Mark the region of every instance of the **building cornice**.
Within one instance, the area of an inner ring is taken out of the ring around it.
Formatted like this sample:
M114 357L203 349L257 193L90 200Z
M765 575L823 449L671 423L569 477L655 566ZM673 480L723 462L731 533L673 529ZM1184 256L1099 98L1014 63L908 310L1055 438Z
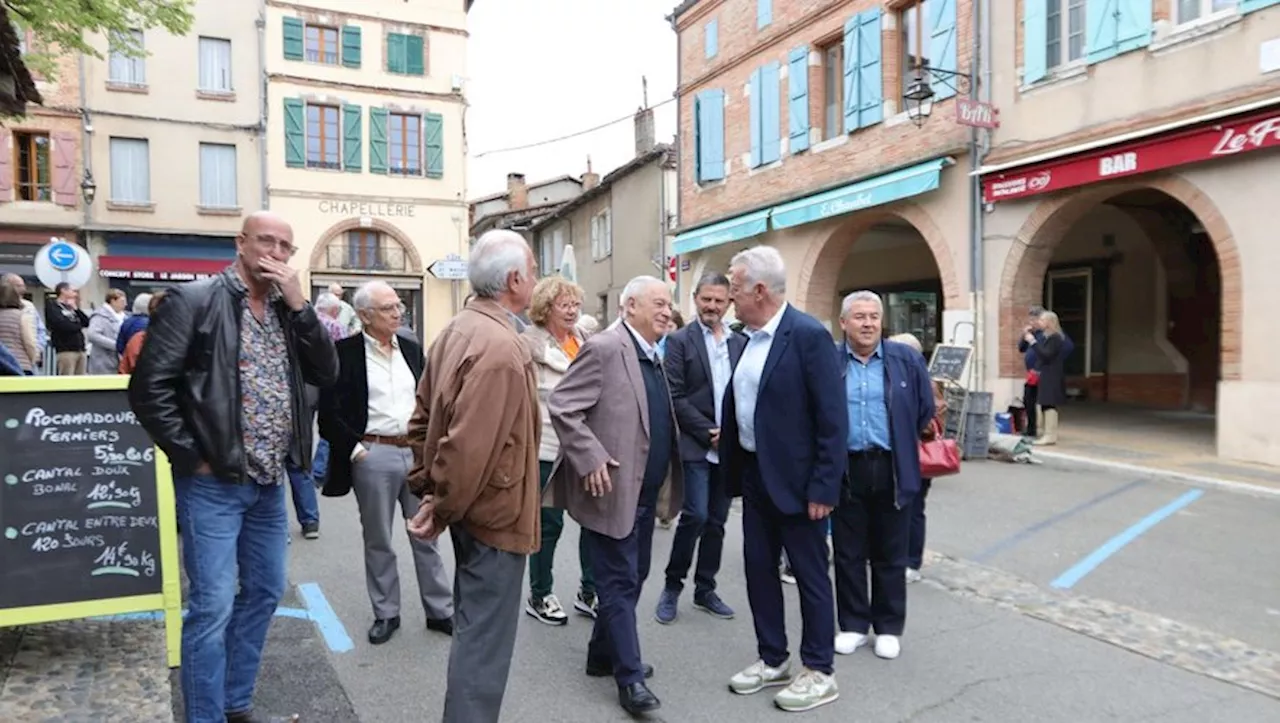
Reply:
M465 96L459 93L446 93L427 91L416 91L386 86L372 85L306 77L282 73L268 73L268 80L273 83L280 82L315 88L334 90L342 90L414 99L427 99L466 105Z
M266 0L266 6L282 9L318 14L329 14L371 22L406 26L433 32L457 35L464 37L469 37L469 32L464 28L457 28L417 22L396 18L381 17L363 13L315 7L301 3L289 2L282 0Z

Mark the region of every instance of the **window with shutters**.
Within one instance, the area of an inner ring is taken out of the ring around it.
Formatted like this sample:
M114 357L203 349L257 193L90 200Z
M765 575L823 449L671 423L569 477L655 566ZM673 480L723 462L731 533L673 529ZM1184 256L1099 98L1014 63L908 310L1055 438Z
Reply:
M237 167L236 146L223 144L200 143L200 206L204 208L217 209L233 209L238 207L237 194Z
M199 68L198 89L203 92L227 94L233 91L231 72L231 41L227 39L204 37L200 37L198 54Z
M598 260L610 257L612 251L611 214L609 210L605 209L592 217L590 223L590 234L592 254L593 259Z
M1177 24L1185 24L1209 18L1214 15L1236 10L1240 4L1238 0L1175 0L1175 19Z
M17 200L47 202L53 201L51 162L51 148L50 137L48 133L18 131L13 134L16 160L14 167L14 184Z
M842 136L842 116L844 104L843 91L843 70L844 66L843 43L838 40L819 50L823 59L823 78L822 93L823 123L822 136L825 141Z
M883 48L882 27L884 19L881 9L876 8L861 13L848 19L845 24L842 42L843 84L841 95L843 103L843 132L847 134L880 123L883 119L884 107Z
M113 33L109 42L108 73L108 84L132 87L146 87L144 33L140 30L131 30L125 32Z
M1085 12L1086 0L1046 0L1045 56L1046 68L1052 69L1081 60L1085 53Z
M928 55L930 47L929 39L932 33L928 11L929 0L921 0L901 10L901 21L899 25L901 29L900 41L902 64L901 88L899 94L904 93L915 78L917 69L930 65ZM933 78L925 78L932 82Z
M306 167L317 168L335 170L341 169L340 110L337 106L306 104Z
M699 184L713 183L724 179L727 171L724 134L725 120L725 100L724 91L719 88L700 92L695 98L694 114L695 156L695 169L696 179Z
M755 168L777 162L780 158L780 118L779 63L773 62L759 68L750 76L750 103L749 128L751 136L751 166Z
M418 76L425 75L426 57L426 48L424 36L398 33L388 33L386 37L386 70L391 73Z
M899 97L905 92L919 72L933 89L935 102L956 96L958 79L950 74L958 71L957 0L916 0L899 10L899 41L901 64ZM922 71L926 67L950 72L933 74Z
M114 137L109 139L110 164L110 202L127 205L147 205L151 203L149 176L149 142L145 139Z
M392 113L389 115L388 138L388 151L389 157L388 172L392 174L421 175L423 171L421 142L422 132L422 116Z
M338 28L309 24L305 24L305 59L309 62L334 65L340 64L340 49L339 32Z

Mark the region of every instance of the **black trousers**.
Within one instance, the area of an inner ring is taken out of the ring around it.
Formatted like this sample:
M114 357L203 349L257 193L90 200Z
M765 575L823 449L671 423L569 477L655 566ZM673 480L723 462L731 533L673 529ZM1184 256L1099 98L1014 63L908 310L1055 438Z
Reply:
M1036 407L1038 403L1038 386L1024 384L1023 404L1026 421L1024 436L1033 438L1038 436Z
M644 681L642 656L638 637L636 608L642 587L650 571L652 542L655 522L654 507L642 498L636 513L635 525L628 536L619 540L585 529L581 532L590 539L591 559L598 599L598 611L588 649L588 660L595 664L611 664L617 685L625 686Z
M873 629L877 634L900 635L904 632L906 612L906 582L905 578L910 530L910 506L897 508L894 492L892 458L888 452L852 453L849 458L849 477L833 519L833 537L837 620L841 631L866 634Z

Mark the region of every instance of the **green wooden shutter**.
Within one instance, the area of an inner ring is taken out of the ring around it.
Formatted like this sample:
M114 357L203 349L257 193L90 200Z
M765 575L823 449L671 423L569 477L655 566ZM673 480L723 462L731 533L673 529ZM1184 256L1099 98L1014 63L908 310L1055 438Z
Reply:
M429 113L424 116L425 165L427 178L442 178L444 160L443 155L443 115Z
M360 26L343 26L341 33L341 39L342 65L351 68L359 68L361 64L362 44L362 35Z
M369 169L370 173L386 174L388 170L388 143L387 139L388 123L388 111L383 108L370 108L369 113Z
M304 22L299 18L285 16L282 20L283 26L283 55L286 60L304 60Z
M362 108L357 105L343 105L343 167L346 172L359 173L362 169Z
M410 35L405 37L405 55L406 59L405 74L421 76L425 74L425 44L423 36Z
M404 73L406 65L405 54L405 36L400 34L391 33L387 35L386 48L387 55L386 60L386 71L394 73Z
M301 99L285 98L284 104L285 156L287 168L306 168L305 110L305 104Z

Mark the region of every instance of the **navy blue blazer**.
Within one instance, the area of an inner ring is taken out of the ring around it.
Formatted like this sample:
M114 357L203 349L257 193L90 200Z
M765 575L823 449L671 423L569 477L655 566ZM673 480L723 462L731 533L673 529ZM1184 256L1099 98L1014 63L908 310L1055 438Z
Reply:
M910 346L887 340L881 341L885 372L885 397L888 406L890 441L892 451L896 496L899 507L903 507L910 503L921 487L919 444L921 432L928 427L936 412L931 380L922 355ZM840 369L842 391L849 361L846 344L842 343L837 346Z
M832 352L833 336L817 320L789 305L782 317L762 372L755 412L756 454L764 487L778 511L786 515L807 515L809 502L834 506L838 503L847 466L846 444L848 421L841 367ZM731 496L741 496L746 453L739 445L732 382L728 388L722 413L721 458L725 466L727 487Z
M664 365L675 411L680 427L680 451L683 462L704 460L710 448L710 430L716 428L714 390L710 361L701 322L694 321L667 337ZM731 373L736 366L748 339L742 333L728 331L728 346ZM731 395L731 387L726 387L725 396ZM722 425L725 410L722 406Z

